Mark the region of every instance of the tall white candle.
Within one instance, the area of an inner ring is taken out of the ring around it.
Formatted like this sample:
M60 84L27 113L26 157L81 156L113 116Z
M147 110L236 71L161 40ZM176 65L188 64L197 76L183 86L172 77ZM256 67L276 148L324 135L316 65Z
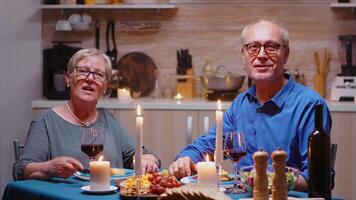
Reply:
M135 159L135 175L142 175L142 156L143 138L143 118L141 115L141 107L139 104L137 107L136 126L136 133L137 135L136 140Z
M208 156L208 154L205 162L198 162L197 164L197 168L198 184L203 184L208 185L217 186L217 179L218 181L216 170L216 166L214 162L209 162Z
M90 190L106 190L110 188L110 162L108 161L101 161L102 157L98 160L100 161L93 161L89 162L90 178Z
M221 111L222 107L221 102L219 99L217 103L218 109L216 112L216 135L215 154L215 161L216 165L221 165L223 162L223 143L222 139L223 129L223 112Z

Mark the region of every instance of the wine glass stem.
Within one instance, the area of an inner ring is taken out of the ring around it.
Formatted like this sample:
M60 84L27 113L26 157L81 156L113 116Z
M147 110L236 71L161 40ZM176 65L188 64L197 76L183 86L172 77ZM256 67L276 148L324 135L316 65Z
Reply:
M238 184L239 180L238 181L239 176L238 178L239 173L238 166L238 162L233 162L234 170L235 170L234 179L234 189L236 190L240 189L238 188Z

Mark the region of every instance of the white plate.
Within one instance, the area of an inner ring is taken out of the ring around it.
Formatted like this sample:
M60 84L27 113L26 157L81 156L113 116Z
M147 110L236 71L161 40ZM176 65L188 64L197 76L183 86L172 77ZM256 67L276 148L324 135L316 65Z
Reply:
M181 179L180 182L184 184L193 183L197 183L197 181L195 177L196 177L196 175L194 176L188 176ZM222 181L220 182L221 188L229 188L233 186L233 180L231 181Z
M134 170L130 169L125 169L125 174L123 175L113 175L109 178L112 180L117 180L126 179L134 174ZM90 179L90 174L86 173L81 173L83 172L76 171L73 175L79 179L87 181L91 180Z
M85 186L81 187L82 190L89 193L101 194L102 193L107 193L116 191L118 188L115 186L110 186L108 189L104 190L90 190L90 186L88 185L89 186Z

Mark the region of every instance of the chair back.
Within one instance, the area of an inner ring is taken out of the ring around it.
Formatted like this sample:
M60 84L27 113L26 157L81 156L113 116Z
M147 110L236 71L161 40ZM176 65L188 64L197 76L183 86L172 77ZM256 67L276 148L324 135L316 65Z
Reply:
M15 156L15 160L16 162L19 158L21 151L21 149L25 146L22 144L20 144L19 140L15 139L13 142L14 152Z

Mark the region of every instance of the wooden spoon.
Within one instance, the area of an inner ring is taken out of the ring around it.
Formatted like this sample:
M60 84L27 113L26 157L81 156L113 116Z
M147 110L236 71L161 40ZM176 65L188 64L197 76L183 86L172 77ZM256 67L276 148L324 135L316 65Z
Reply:
M314 54L314 59L316 67L317 73L318 74L320 74L321 70L320 72L320 59L319 55L317 51L315 51Z

